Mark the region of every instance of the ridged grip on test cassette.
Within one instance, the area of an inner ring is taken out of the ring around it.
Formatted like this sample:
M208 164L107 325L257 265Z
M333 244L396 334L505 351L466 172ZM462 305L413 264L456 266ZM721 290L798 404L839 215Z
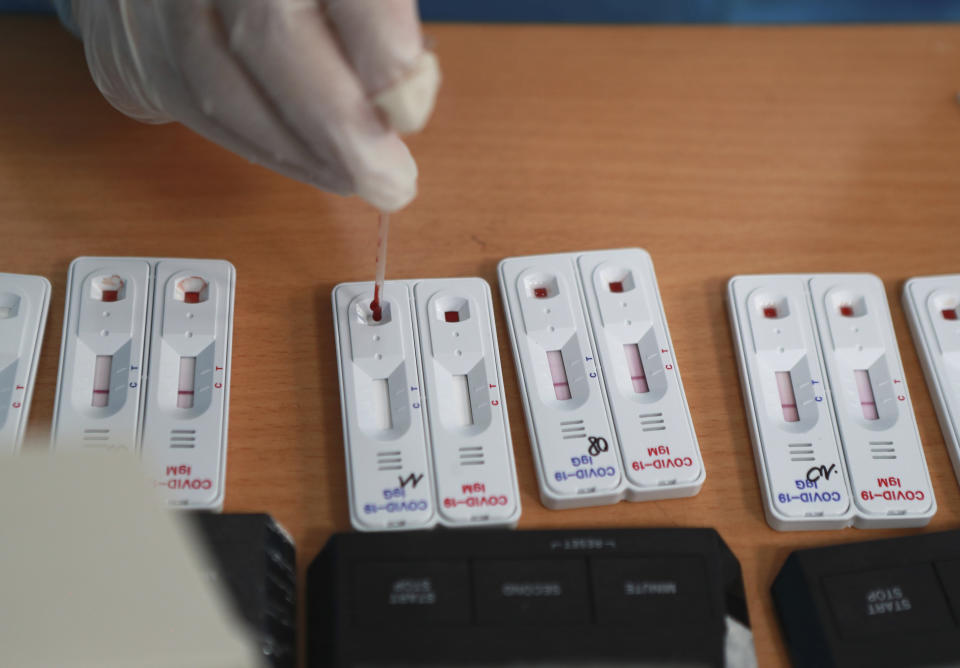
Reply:
M424 387L440 521L449 526L471 525L512 526L520 515L520 504L505 402L502 398L502 382L488 285L481 278L422 280L414 285L414 295L418 319Z
M743 276L732 278L728 286L732 329L741 369L745 402L752 429L751 434L768 523L778 530L828 529L848 526L852 521L853 511L842 450L833 417L804 278L799 276Z
M143 387L143 366L147 347L146 336L151 268L149 262L141 259L109 258L76 258L70 268L52 439L54 448L61 451L100 449L133 451L137 449Z
M381 296L382 316L380 322L373 320L369 305L373 296L370 283L342 283L332 291L340 378L341 401L347 462L351 521L358 530L399 530L431 527L436 523L432 477L427 436L422 407L420 374L416 348L417 333L411 307L411 294L403 281L387 281Z
M832 389L838 425L846 456L854 501L860 512L857 523L875 527L925 525L936 510L936 504L905 381L882 282L876 276L859 274L845 275L815 275L809 285L824 353L825 364Z
M235 275L234 265L222 260L163 260L156 264L148 385L141 446L145 470L171 506L191 508L219 508L223 504L227 439L229 386Z
M691 418L676 363L650 257L641 248L587 253L578 256L577 264L608 398L627 476L632 485L627 490L628 497L635 500L651 497L687 496L697 493L704 479L704 470Z
M597 364L588 326L580 301L578 283L573 258L567 255L546 255L527 258L511 258L500 262L500 278L535 457L537 461L542 501L549 507L557 508L610 503L622 498L624 486L618 443L607 412L601 373Z

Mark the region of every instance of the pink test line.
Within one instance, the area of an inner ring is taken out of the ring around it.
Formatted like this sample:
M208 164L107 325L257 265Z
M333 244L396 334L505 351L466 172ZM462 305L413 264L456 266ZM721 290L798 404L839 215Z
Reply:
M94 407L107 407L109 404L109 396L112 362L112 355L97 355L95 361L91 405Z
M569 386L562 355L560 350L547 351L547 358L556 398L559 400L568 400L572 398Z
M628 370L630 374L633 388L636 393L649 393L649 386L646 377L638 344L625 344L623 346L627 361Z
M863 416L866 420L878 420L879 416L874 393L872 387L868 370L855 370L854 374Z
M791 372L780 371L775 373L778 391L783 417L786 422L798 422L800 419L794 390L793 386Z

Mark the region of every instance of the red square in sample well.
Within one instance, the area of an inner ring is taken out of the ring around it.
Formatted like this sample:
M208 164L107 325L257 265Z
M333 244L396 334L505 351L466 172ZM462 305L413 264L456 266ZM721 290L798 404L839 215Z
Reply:
M184 292L184 302L190 304L195 304L200 302L200 292Z
M622 281L610 281L609 286L610 292L615 293L622 293L624 290Z
M850 317L854 316L854 310L852 306L848 304L844 304L840 306L840 314L845 317Z
M777 318L778 316L777 308L773 306L767 306L763 308L763 314L765 318Z
M546 287L536 287L533 291L535 298L546 298L548 295Z
M949 320L953 321L958 320L958 316L956 308L950 308L942 310L942 315L945 320Z
M118 290L102 290L102 302L114 302L118 301Z
M458 311L444 311L444 318L446 322L454 323L460 321L460 315Z

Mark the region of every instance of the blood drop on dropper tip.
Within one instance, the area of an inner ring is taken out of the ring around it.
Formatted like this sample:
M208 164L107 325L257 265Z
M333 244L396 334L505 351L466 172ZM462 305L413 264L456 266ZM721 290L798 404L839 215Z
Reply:
M373 321L379 322L382 318L382 308L379 297L379 285L375 285L374 297L370 304L370 308L372 312Z

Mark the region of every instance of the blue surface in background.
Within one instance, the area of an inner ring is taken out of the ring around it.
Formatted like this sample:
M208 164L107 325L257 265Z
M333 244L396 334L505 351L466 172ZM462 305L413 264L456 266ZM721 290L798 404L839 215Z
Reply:
M661 23L726 23L769 24L785 23L922 22L960 21L960 0L706 0L419 0L423 20L509 22ZM0 0L0 11L31 12L51 12L50 0Z
M960 21L960 0L810 0L806 1L772 0L475 0L420 0L421 13L424 20L514 22L666 23L745 23L749 24L802 23L898 22L921 22Z

